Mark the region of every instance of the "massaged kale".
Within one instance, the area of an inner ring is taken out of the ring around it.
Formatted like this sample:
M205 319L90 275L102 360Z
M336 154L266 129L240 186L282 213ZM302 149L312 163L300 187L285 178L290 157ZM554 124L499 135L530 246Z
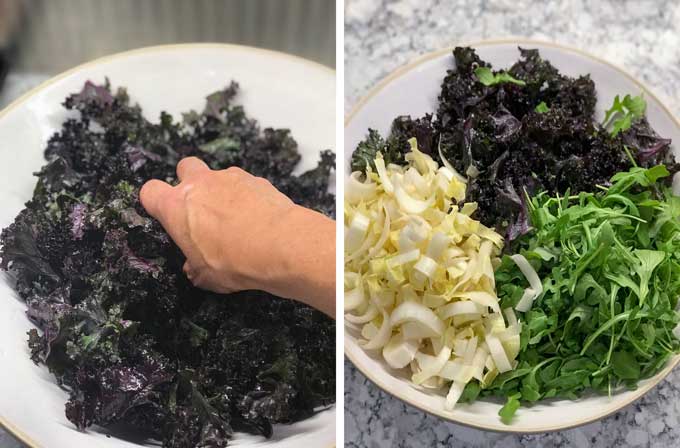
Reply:
M457 47L453 52L455 67L448 71L442 83L436 115L416 119L406 116L397 117L387 138L383 139L377 131L370 129L368 138L359 144L352 157L351 170L364 171L379 150L387 163L405 164L403 154L409 150L408 139L415 137L421 150L439 160L439 153L462 174L468 177L467 200L480 204L475 217L485 224L505 233L510 242L529 229L525 191L530 196L542 191L553 193L593 191L600 185L606 186L615 173L628 170L634 163L646 167L664 163L672 173L678 170L669 152L670 140L662 138L652 129L644 116L644 99L627 97L611 109L621 113L618 119L613 119L613 132L595 121L594 114L597 97L594 84L588 75L573 78L563 75L549 62L541 58L537 50L520 49L520 59L507 71L495 71L470 48Z
M44 153L48 163L39 171L34 196L1 236L0 267L11 272L16 281L16 291L28 306L28 316L41 329L28 332L32 360L45 363L70 394L65 415L79 428L120 423L137 428L168 447L225 447L234 430L271 436L272 424L298 421L335 401L334 323L324 315L304 305L254 290L225 296L194 288L182 273L184 257L156 220L149 218L137 199L141 185L151 177L176 183L175 166L182 157L198 156L215 169L237 166L269 180L297 203L334 217L334 196L327 191L335 154L323 151L318 167L299 176L290 174L300 159L296 143L287 129L262 129L234 101L239 89L236 83L209 96L203 113L188 112L180 124L163 112L157 125L147 121L122 88L117 91L88 82L80 92L65 99L66 108L80 113L64 123L62 130L51 138Z

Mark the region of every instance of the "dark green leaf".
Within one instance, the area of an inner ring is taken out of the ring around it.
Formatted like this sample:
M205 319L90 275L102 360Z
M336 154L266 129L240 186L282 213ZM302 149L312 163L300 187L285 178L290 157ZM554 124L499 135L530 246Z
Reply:
M640 376L640 366L635 356L627 352L616 351L612 354L611 363L614 372L620 379L638 379Z
M550 110L546 103L543 101L542 101L535 107L535 111L539 113L545 113L549 111Z
M521 395L516 393L515 395L509 396L505 404L499 411L499 415L504 424L510 424L514 415L519 408L520 407L520 403L519 399Z
M506 72L500 72L494 75L490 68L480 66L475 70L475 74L479 82L487 86L491 86L504 83L511 83L516 84L521 86L525 86L526 84L524 81L516 79Z

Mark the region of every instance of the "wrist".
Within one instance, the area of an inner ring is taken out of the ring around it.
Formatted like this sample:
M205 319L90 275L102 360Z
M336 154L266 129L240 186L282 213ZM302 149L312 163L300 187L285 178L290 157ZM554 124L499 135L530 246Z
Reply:
M294 204L288 212L278 218L277 223L270 234L274 241L270 244L271 252L271 262L266 263L272 268L262 271L268 278L264 280L268 292L287 298L297 300L320 309L328 314L334 315L335 278L335 221L318 212Z
M299 226L304 219L304 209L292 203L286 210L273 216L268 221L253 223L259 228L255 231L251 230L253 235L258 235L257 240L252 241L245 249L242 258L251 261L244 264L244 271L240 273L242 283L247 289L262 290L285 297L281 292L281 287L293 274L295 267L294 260L290 252L295 234L300 231Z

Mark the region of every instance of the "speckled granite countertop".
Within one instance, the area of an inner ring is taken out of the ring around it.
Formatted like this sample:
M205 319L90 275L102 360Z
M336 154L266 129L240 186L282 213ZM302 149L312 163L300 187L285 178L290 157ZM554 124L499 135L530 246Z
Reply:
M376 82L395 69L422 54L458 43L493 38L521 37L552 41L580 48L623 67L650 87L676 116L680 116L680 3L676 0L597 0L542 1L538 0L346 0L345 8L345 111L349 110ZM345 444L351 447L496 447L500 448L531 447L680 447L680 369L676 369L666 380L639 401L611 417L579 428L550 434L518 436L480 431L441 421L395 399L379 390L347 361L345 367Z
M680 115L680 3L675 0L382 0L345 0L345 105L347 111L378 81L395 69L423 54L459 43L497 38L520 37L551 41L580 48L621 66L647 84L676 115Z

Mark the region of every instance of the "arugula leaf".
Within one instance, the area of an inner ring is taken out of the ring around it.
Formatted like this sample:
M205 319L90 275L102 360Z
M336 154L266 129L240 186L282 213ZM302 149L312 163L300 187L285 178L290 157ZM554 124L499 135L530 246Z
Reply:
M476 68L474 72L479 82L487 86L491 86L503 83L511 83L522 86L526 85L526 81L519 80L513 77L507 72L500 72L494 75L491 69L487 67L479 66L481 67Z
M617 351L612 354L611 363L614 372L620 379L638 379L640 376L640 365L634 355L628 352Z
M664 252L645 249L638 249L632 252L639 259L640 264L636 271L637 274L640 279L639 293L640 305L641 307L644 302L649 292L649 283L654 269L665 259L666 255Z
M612 185L607 192L610 194L622 193L637 185L641 187L648 187L652 185L662 178L671 175L664 165L658 165L647 169L639 167L635 167L626 172L622 172L618 173L611 178Z
M538 113L545 113L549 111L550 110L546 103L543 101L542 101L535 107L535 111Z
M623 103L624 107L627 108L634 117L638 118L643 116L646 110L646 102L642 95L634 97L630 97L630 95L625 95Z
M462 394L459 400L461 402L471 402L477 399L481 391L481 388L478 382L472 381L466 384Z
M617 116L620 118L613 120L610 134L614 137L623 131L629 130L634 121L644 116L646 109L646 102L642 95L633 97L626 95L622 101L618 94L615 98L611 108L606 111L604 120L601 126L607 127L611 120Z
M498 414L503 422L503 423L508 424L511 422L512 418L521 405L519 399L522 395L518 393L508 397L506 402L504 406L499 410Z

